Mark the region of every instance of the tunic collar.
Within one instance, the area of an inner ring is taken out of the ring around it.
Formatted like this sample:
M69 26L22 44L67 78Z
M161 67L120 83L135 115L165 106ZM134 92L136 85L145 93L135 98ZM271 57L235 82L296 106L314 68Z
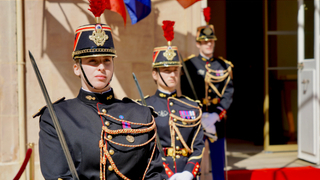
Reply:
M207 61L213 61L214 59L214 57L212 57L208 59L204 57L199 54L198 58L201 59L201 60L206 62Z
M159 90L157 90L155 94L157 97L164 98L165 99L169 97L177 97L177 92L175 91L169 94L162 92Z
M86 91L81 88L79 93L77 97L77 98L86 103L93 104L100 103L105 104L109 104L113 103L115 99L114 96L113 89L112 89L107 92L102 93L102 94Z

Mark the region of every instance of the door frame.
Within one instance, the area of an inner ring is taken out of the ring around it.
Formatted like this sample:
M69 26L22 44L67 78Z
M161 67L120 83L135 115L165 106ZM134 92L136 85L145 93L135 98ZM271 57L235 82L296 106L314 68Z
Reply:
M266 151L295 151L298 149L298 145L296 144L274 145L270 145L270 136L269 132L270 128L269 119L269 72L268 68L269 66L268 62L269 58L268 37L268 0L264 0L264 10L263 8L264 14L264 100L263 104L264 124L263 134L264 138L264 143L263 143L265 152Z

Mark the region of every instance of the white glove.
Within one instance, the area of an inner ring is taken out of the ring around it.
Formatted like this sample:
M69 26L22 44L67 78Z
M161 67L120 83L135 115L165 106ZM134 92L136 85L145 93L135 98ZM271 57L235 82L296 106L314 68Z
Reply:
M194 177L191 172L187 171L184 171L178 175L176 179L177 180L192 180Z
M202 117L201 122L203 127L207 133L216 134L216 129L214 124L218 121L220 121L220 118L218 114L216 113L210 113L204 112L202 115Z
M182 173L175 173L175 174L171 176L168 180L177 180L177 177Z

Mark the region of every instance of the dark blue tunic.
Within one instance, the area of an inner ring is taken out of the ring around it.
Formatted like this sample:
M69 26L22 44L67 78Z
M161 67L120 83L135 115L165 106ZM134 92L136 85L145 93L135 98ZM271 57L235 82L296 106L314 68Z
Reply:
M152 122L152 115L153 111L146 107L137 104L129 99L118 100L114 98L113 90L103 94L98 94L85 91L81 89L77 98L63 101L54 104L54 109L58 118L74 163L81 180L98 180L100 171L100 154L99 143L101 136L102 125L105 125L108 129L115 130L124 128L122 123L113 118L126 120L132 122L146 124ZM142 144L146 142L155 135L153 130L147 133L137 134L131 134L134 138L134 142L130 142L125 134L107 136L115 143L107 142L107 149L119 171L128 178L133 179L141 179L146 169L154 147L154 140L147 144L141 147L125 147L116 143L132 145ZM64 154L59 142L58 137L48 110L44 108L36 115L41 115L40 119L39 146L41 171L45 179L51 180L60 178L65 179L72 179ZM144 179L160 180L167 179L157 147L149 168ZM113 169L109 169L110 162L107 159L106 170L106 179L111 180L122 179L117 175ZM131 129L144 129L150 126L135 125L131 125ZM98 112L105 112L113 117L108 117L103 115L99 116Z
M210 86L207 91L209 99L219 98L218 104L211 103L208 107L203 101L205 98L206 91L205 86L205 76L207 72L205 65L209 63L210 69L221 71L221 72L226 70L232 65L227 63L223 59L217 58L212 58L208 60L199 55L186 60L185 63L186 66L196 92L198 98L203 104L203 109L202 107L203 112L208 112L210 113L215 112L220 115L222 109L226 111L228 110L233 100L232 98L234 91L232 77L228 83L227 79L223 81L218 83L214 83L214 85L220 93L226 85L224 93L220 98ZM182 73L181 80L181 90L182 94L192 98L195 98L186 76L185 73ZM217 129L218 138L222 138L225 136L224 129L224 121L214 123ZM221 76L224 74L213 74L216 76ZM181 71L184 72L184 70Z
M153 96L146 98L146 102L148 106L153 106L155 110L158 114L156 121L158 132L161 144L164 148L172 148L171 133L169 123L169 113L173 114L177 116L188 120L193 119L199 116L201 109L198 103L192 100L185 97L177 97L176 93L171 94L167 94L163 93L158 90ZM182 137L185 142L190 149L193 149L193 152L191 152L186 156L179 155L175 157L176 165L175 167L173 160L171 156L164 157L164 162L167 166L173 173L185 171L185 170L191 172L194 176L198 173L201 161L204 148L203 136L203 132L200 121L198 126L192 123L185 124L178 120L173 122L181 125L185 125L190 127L185 127L177 126ZM175 132L174 142L175 146L174 148L184 148L182 141ZM174 97L179 100L172 99L167 99L170 97ZM182 103L177 100L187 103L187 104Z

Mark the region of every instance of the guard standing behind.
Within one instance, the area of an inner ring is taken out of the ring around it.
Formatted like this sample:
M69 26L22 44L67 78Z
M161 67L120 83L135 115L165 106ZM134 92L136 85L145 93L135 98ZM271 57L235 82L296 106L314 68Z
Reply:
M94 14L96 18L96 24L91 24L82 26L77 29L75 34L74 49L72 56L75 62L73 66L75 74L80 77L82 87L77 97L73 99L67 100L61 99L53 105L67 143L74 165L81 180L98 179L104 180L129 179L144 179L161 180L167 178L163 166L161 157L155 144L156 128L152 109L138 104L130 99L126 98L122 100L115 99L113 91L109 84L113 76L115 51L112 36L111 29L108 25L100 23L100 16L105 9L105 1L91 0L90 9ZM35 116L41 115L40 120L39 144L40 164L42 173L45 179L51 180L55 179L72 179L70 171L65 157L57 136L57 134L47 108L43 107Z
M210 148L210 154L212 165L212 174L214 180L220 180L224 179L225 149L225 123L224 121L226 113L232 102L232 98L234 90L232 79L232 63L226 60L221 57L217 58L213 58L215 43L217 39L215 35L214 26L209 24L210 16L210 7L204 9L204 14L207 24L206 26L197 27L196 45L199 50L199 55L197 56L192 55L185 60L186 69L184 69L181 78L181 90L183 94L195 98L191 86L195 89L196 95L203 105L202 111L203 109L202 124L207 135L218 135L214 137L208 136ZM190 85L186 74L189 73L191 81L193 85Z
M168 42L168 46L154 47L152 68L153 66L152 76L157 85L158 89L154 95L145 99L147 104L153 106L158 114L156 121L159 138L165 155L163 164L167 174L171 180L191 180L195 178L199 171L201 161L204 150L203 133L201 125L201 115L202 113L200 103L183 96L179 97L177 95L176 88L180 74L180 70L181 64L177 46L170 46L174 35L173 29L174 21L163 21L164 25L162 27L164 31L164 35Z

